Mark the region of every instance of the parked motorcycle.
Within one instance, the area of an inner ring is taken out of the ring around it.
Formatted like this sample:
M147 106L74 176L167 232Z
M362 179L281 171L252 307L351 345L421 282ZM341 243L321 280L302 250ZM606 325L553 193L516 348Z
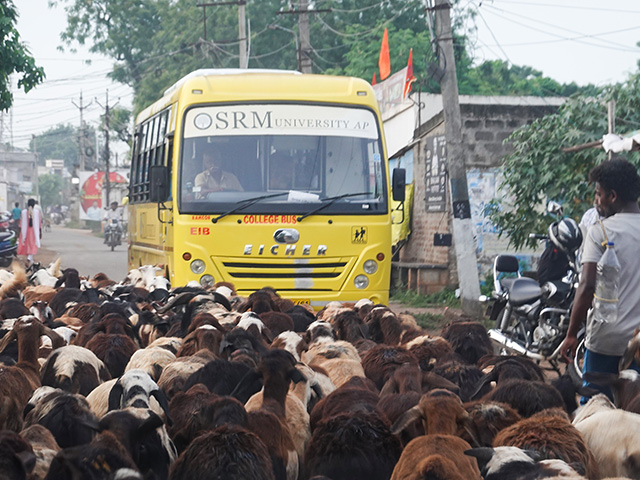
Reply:
M571 311L578 282L579 266L577 255L582 242L582 234L575 220L562 217L562 207L551 201L547 210L558 218L549 226L547 235L531 234L530 238L547 241L547 245L541 257L538 268L538 280L522 276L517 258L510 255L499 255L495 258L493 267L494 291L490 298L481 297L481 301L489 302L488 313L490 319L495 321L495 327L488 331L489 336L499 347L501 353L518 353L539 361L547 361L556 372L560 373L561 352L560 347L568 329ZM585 349L581 348L573 364L567 366L569 373L576 383L581 383L581 360ZM579 342L583 346L584 328L579 332Z
M112 252L116 246L121 245L122 233L122 229L120 221L114 218L107 220L104 228L105 242L111 249Z

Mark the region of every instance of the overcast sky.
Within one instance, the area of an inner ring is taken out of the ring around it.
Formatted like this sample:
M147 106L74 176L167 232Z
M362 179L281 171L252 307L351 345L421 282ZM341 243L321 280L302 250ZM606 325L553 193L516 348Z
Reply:
M575 82L581 85L592 83L599 85L623 81L629 73L637 70L640 51L636 44L640 39L640 0L461 0L461 7L470 4L479 6L476 20L477 34L471 37L474 47L473 53L479 61L499 58L517 65L528 65L561 82ZM47 77L46 82L26 95L16 90L12 119L6 119L1 142L10 141L11 135L15 146L26 148L30 138L60 123L80 125L80 94L83 94L84 118L90 124L96 126L109 88L110 106L119 101L121 106L131 107L132 94L129 88L109 82L105 76L111 69L111 60L90 54L84 48L77 54L58 52L57 47L61 44L59 36L67 22L62 9L49 9L47 0L14 0L19 11L18 31L39 65L44 67Z

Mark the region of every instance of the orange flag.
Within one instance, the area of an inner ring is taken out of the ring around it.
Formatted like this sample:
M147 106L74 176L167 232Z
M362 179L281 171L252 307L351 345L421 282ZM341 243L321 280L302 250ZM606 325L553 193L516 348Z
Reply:
M407 96L411 89L412 85L416 80L415 76L413 74L413 66L412 49L410 49L410 52L407 65L407 70L403 94L403 99Z
M376 85L377 81L376 80L376 73L374 72L372 80L371 85Z
M381 48L379 56L379 62L378 62L380 74L380 79L383 80L390 75L390 57L388 41L388 33L387 28L385 28L383 36Z

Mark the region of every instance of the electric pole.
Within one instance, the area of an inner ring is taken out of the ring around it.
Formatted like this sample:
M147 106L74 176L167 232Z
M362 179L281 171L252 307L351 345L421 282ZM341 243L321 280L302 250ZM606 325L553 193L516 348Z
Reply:
M106 90L106 102L104 108L96 98L96 103L102 107L105 111L104 121L105 141L104 154L105 166L104 187L106 192L105 203L107 204L102 206L106 208L110 202L110 150L109 146L110 122L110 111L108 89Z
M231 1L226 1L203 3L196 4L197 7L203 8L203 16L204 38L205 42L207 39L207 32L206 25L207 21L206 12L206 7L212 7L234 5L238 5L238 23L239 51L239 66L242 70L248 68L248 42L246 26L246 0L235 0Z
M72 100L74 106L79 109L80 115L80 128L78 136L79 160L80 170L83 171L85 170L85 127L83 118L83 114L84 110L90 106L93 101L91 101L88 105L84 106L83 103L83 96L81 90L80 95L80 105L78 105Z
M312 49L310 41L310 34L309 13L316 13L331 12L333 9L308 9L308 0L298 0L298 8L294 10L282 11L278 12L277 15L286 14L292 14L299 15L298 19L299 45L297 54L298 54L300 70L303 73L312 73L312 62L311 55Z
M476 253L473 236L470 205L468 192L464 152L462 144L462 130L456 69L455 63L450 13L451 5L448 0L435 0L436 36L440 52L439 63L444 72L441 83L447 154L447 162L453 218L453 231L458 277L461 293L462 309L464 313L478 317L482 314L479 300L480 292Z
M301 13L300 14L298 20L300 40L300 65L302 73L312 73L312 63L310 55L311 50L310 37L310 29L308 13L308 4L307 0L298 0L298 8Z
M238 2L238 18L239 40L239 67L242 69L248 69L248 44L245 13L246 7L246 1L242 0Z

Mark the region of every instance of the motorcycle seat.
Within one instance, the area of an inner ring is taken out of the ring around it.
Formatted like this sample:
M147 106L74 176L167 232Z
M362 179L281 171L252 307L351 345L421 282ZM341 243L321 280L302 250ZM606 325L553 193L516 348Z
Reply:
M506 290L511 290L512 287L515 280L516 280L521 277L507 277L500 279L500 283L503 289Z
M509 291L509 302L514 306L519 306L533 302L542 296L542 290L537 281L527 277L515 278Z

